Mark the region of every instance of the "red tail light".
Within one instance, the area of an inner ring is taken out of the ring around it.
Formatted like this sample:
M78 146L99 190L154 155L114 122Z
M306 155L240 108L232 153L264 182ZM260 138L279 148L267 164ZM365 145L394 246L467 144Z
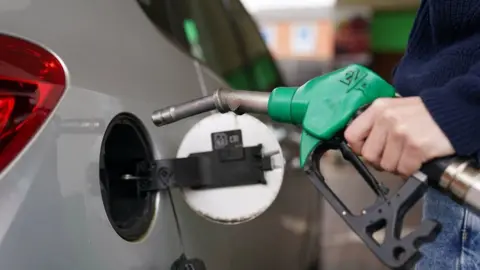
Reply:
M57 57L45 49L28 41L8 35L0 35L0 172L20 153L46 120L59 101L65 89L66 77L63 67Z

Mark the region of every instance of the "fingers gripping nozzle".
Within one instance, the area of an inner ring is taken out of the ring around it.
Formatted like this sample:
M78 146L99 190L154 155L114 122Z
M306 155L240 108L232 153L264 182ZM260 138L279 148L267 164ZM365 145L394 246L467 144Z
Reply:
M232 112L237 114L250 113L255 113L266 114L268 110L268 104L270 93L266 92L260 92L239 90L219 89L212 95L200 98L184 103L178 105L166 107L156 111L152 115L152 120L156 126L161 126L166 125L177 121L186 118L213 110L216 110L221 113Z

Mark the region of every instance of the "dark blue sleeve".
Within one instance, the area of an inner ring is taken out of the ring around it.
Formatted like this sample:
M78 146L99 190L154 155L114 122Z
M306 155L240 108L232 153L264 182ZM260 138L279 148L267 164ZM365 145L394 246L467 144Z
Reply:
M428 3L428 18L430 25L432 25L433 36L435 37L436 41L441 43L455 41L465 38L478 29L480 20L478 15L480 11L480 1L476 0L426 0Z
M420 95L425 105L433 118L449 139L458 155L467 156L474 156L480 159L480 62L475 65L464 75L451 80L451 81L442 87L423 90Z

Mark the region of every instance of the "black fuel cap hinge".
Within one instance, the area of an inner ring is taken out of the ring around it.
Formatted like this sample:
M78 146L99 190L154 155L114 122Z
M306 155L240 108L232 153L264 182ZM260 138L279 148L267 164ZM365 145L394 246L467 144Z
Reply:
M262 154L262 144L249 147L243 147L241 130L224 131L211 134L213 151L194 153L184 158L166 159L158 160L151 162L142 161L136 164L136 173L134 176L130 175L124 175L122 179L137 181L138 189L141 192L165 190L171 188L207 189L248 185L267 184L263 173L273 169L270 155L269 157Z
M187 258L185 254L182 254L172 265L170 270L205 270L207 269L205 263L201 260L196 258L190 259Z

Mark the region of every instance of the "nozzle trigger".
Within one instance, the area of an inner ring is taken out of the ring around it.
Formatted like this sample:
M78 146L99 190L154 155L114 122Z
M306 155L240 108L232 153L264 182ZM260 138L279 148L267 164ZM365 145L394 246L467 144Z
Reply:
M423 196L428 188L426 184L414 178L410 178L395 194L387 195L387 192L369 171L365 165L348 147L343 137L336 137L331 140L319 143L309 155L304 166L304 170L315 187L329 203L345 222L361 239L380 261L392 269L407 269L415 264L422 257L419 248L422 244L433 241L438 234L441 227L438 222L431 220L424 220L418 228L405 237L401 238L403 219L406 214ZM340 150L347 161L351 162L357 171L377 194L377 201L358 215L353 214L328 186L320 169L320 160L328 150ZM382 243L377 242L372 235L381 229L385 229L385 237Z

